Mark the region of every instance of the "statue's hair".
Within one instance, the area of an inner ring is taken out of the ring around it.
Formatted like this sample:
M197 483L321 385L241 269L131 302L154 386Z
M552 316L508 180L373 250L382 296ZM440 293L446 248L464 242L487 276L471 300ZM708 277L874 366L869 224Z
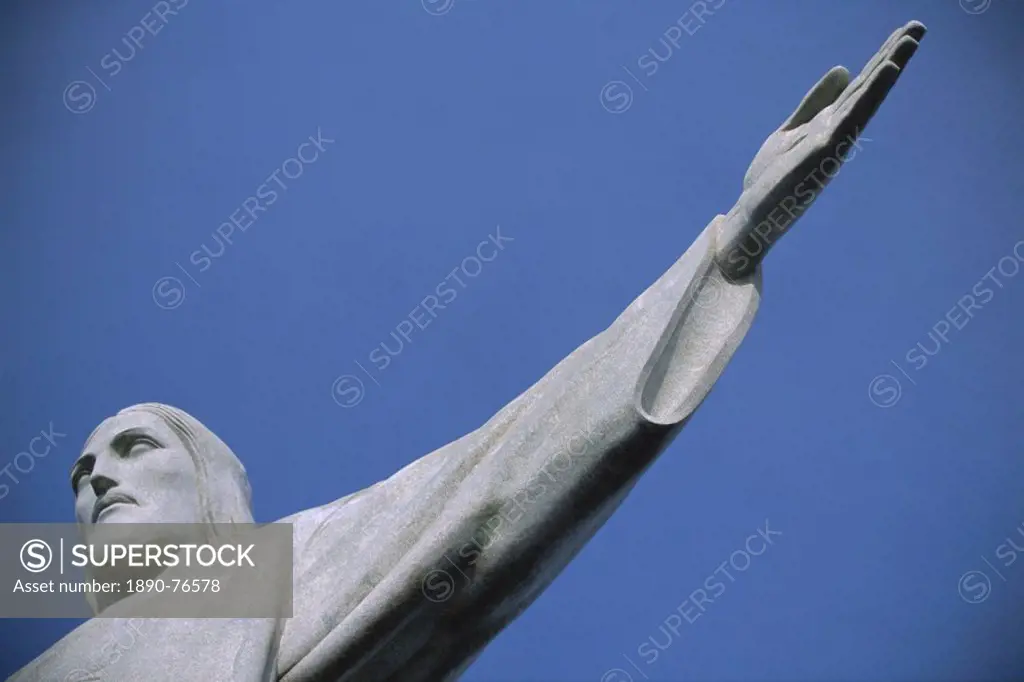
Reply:
M152 414L165 422L180 439L195 465L201 521L210 524L239 523L253 523L250 485L244 467L228 446L215 434L195 418L183 410L160 403L140 403L120 410L118 415L134 412L142 412ZM212 483L218 484L215 495ZM96 428L86 442L96 434Z

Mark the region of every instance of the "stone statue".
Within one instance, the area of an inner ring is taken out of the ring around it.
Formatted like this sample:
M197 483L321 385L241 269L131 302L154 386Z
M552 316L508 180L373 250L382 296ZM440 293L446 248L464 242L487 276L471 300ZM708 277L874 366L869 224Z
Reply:
M629 306L608 328L582 345L478 429L412 463L384 481L330 503L286 517L294 532L294 615L286 619L152 619L133 622L139 641L107 651L104 645L125 619L93 617L13 676L19 682L145 681L428 682L457 679L493 638L536 599L623 501L638 479L693 415L743 339L760 304L761 263L769 247L801 216L835 172L917 48L926 28L915 20L895 31L852 83L847 69L836 67L823 76L784 123L768 137L747 171L739 200L727 214L715 217L681 258ZM87 441L72 473L77 522L83 526L123 522L252 523L249 487L243 467L225 443L184 411L158 404L140 404L124 410L101 424Z

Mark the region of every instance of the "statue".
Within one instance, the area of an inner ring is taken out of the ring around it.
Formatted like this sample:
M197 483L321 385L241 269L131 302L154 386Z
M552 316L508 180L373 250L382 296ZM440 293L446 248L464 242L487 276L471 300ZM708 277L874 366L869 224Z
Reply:
M769 247L803 214L837 170L917 48L926 28L914 20L893 33L854 81L842 66L827 72L753 158L735 207L712 220L682 257L602 332L586 342L476 430L410 464L386 480L325 505L286 517L294 532L294 615L287 619L154 619L135 622L139 642L99 661L97 651L123 619L97 617L82 624L14 676L18 682L135 681L432 682L457 679L490 641L536 599L623 501L640 476L685 425L711 389L751 325L760 301L761 263ZM77 521L83 526L131 521L252 523L245 470L225 443L184 411L158 404L141 404L123 410L92 433L72 473Z

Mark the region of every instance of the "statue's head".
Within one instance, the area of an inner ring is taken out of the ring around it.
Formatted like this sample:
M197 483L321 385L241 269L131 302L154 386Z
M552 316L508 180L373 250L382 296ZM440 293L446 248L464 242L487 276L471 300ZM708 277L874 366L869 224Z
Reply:
M75 497L75 514L86 542L164 545L212 541L218 536L216 524L253 523L250 486L243 466L226 444L196 419L180 409L157 403L145 403L128 407L102 422L87 439L82 453L71 469L71 482ZM87 569L93 576L102 578L149 577L160 569L109 567ZM125 595L98 595L91 593L86 597L97 613Z
M177 408L157 403L143 403L126 408L101 423L85 442L82 454L72 468L71 482L75 497L76 519L88 536L104 524L134 523L143 524L177 524L252 523L250 488L244 467L224 442L192 416ZM167 541L153 536L149 541Z

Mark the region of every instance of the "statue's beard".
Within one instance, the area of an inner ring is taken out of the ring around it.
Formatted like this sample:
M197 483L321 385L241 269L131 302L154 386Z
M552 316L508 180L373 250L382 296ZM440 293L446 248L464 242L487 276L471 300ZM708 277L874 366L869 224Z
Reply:
M85 567L90 579L94 578L101 581L121 581L129 579L147 579L154 578L165 570L160 561L146 561L145 547L157 547L161 550L169 545L202 544L211 541L212 529L204 524L169 524L100 523L90 527L82 543L88 546L83 551L89 555L89 562ZM111 561L113 545L142 546L134 562L119 557L115 563Z

